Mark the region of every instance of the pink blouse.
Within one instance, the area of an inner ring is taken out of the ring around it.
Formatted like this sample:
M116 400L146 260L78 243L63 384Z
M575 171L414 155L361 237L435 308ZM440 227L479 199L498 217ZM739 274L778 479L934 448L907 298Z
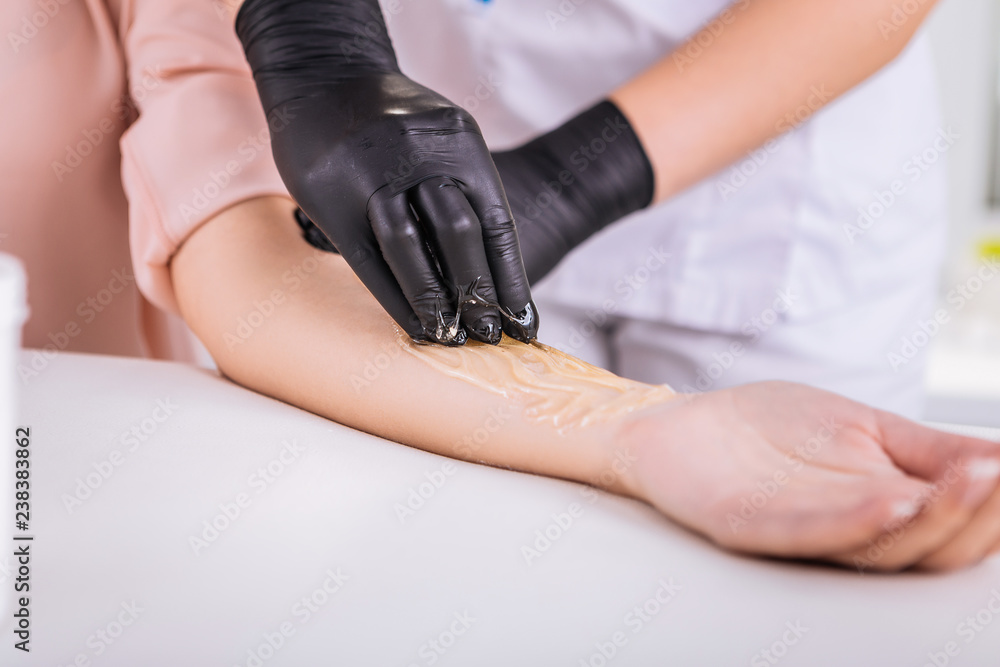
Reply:
M200 224L234 203L260 195L287 195L272 160L266 123L233 26L233 13L225 0L5 0L0 6L0 26L5 39L0 58L0 250L20 257L26 263L31 314L24 331L25 347L190 359L193 351L178 312L168 267L172 254Z

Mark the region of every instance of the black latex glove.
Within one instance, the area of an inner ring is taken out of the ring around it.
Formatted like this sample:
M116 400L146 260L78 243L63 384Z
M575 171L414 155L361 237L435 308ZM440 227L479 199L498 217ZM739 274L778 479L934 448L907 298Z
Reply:
M237 15L236 29L245 51L268 119L275 162L292 197L329 239L388 313L414 339L461 345L468 335L485 342L498 343L501 330L524 341L536 337L538 317L531 299L512 216L498 174L476 122L466 111L400 73L377 0L246 0Z
M652 167L638 138L625 117L611 101L603 101L550 132L518 148L493 155L516 220L523 258L529 281L533 284L542 278L572 250L597 231L627 215L649 205L653 197L654 179Z

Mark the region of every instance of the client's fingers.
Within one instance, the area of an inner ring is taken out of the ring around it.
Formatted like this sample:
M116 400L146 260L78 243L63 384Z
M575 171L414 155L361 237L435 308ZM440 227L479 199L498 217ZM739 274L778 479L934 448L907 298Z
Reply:
M855 567L860 571L895 571L907 568L917 563L928 554L944 546L970 522L978 507L983 504L997 483L994 475L988 478L963 484L955 480L949 488L949 479L945 478L934 483L928 492L912 500L920 511L914 519L887 524L882 534L862 547L835 557L835 561Z
M930 480L939 478L959 460L990 459L1000 462L1000 443L935 430L890 413L877 411L876 416L882 439L883 448L899 468L910 474Z
M981 561L1000 545L1000 488L998 487L960 532L941 548L927 556L917 563L917 568L929 570L949 570L961 568Z
M914 519L887 525L880 536L863 547L835 556L833 560L865 570L894 571L914 565L927 555L943 547L963 529L995 490L1000 472L1000 460L995 443L935 431L888 413L879 413L879 424L885 449L897 465L910 474L931 482L926 491L911 499L921 510Z
M926 487L924 483L901 475L880 477L825 470L822 479L809 478L783 489L757 510L747 513L747 503L734 503L725 513L725 526L715 528L713 537L720 545L737 551L764 552L776 556L819 559L861 547L882 534L886 525L911 519L918 508L909 501Z

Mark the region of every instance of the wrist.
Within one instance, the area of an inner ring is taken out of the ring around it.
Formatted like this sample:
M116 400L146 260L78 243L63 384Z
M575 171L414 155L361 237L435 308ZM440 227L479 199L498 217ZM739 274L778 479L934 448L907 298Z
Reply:
M607 468L615 473L613 486L605 488L618 494L652 503L654 498L660 495L650 484L650 477L659 480L664 478L663 469L666 459L675 459L670 462L673 468L682 464L668 453L673 444L664 439L665 426L683 418L692 397L690 394L676 393L671 396L633 414L620 422L610 440L611 444L605 455Z
M628 401L632 406L627 413L615 415L621 407L621 394L617 392L609 393L604 401L598 400L587 419L593 423L573 435L578 451L574 458L581 461L586 458L585 470L577 479L602 490L651 503L652 496L649 481L650 473L661 467L664 456L663 430L665 413L672 413L686 404L687 395L674 393L669 388L647 385L642 393L631 393Z
M399 69L378 0L246 0L237 13L235 27L258 87L277 88L290 81L300 83L304 80L329 83L366 72L398 73Z
M518 231L529 281L534 282L545 276L563 257L598 231L624 217L649 205L653 196L654 177L652 167L643 147L628 120L611 101L603 101L549 132L516 149L495 154L494 159L518 225Z
M550 162L567 168L553 177L562 176L571 194L578 199L579 208L587 212L596 232L602 227L649 205L653 197L654 175L651 163L639 138L626 117L611 100L606 99L579 114L559 127L525 146L525 150L534 150L549 158ZM579 187L573 188L574 179Z

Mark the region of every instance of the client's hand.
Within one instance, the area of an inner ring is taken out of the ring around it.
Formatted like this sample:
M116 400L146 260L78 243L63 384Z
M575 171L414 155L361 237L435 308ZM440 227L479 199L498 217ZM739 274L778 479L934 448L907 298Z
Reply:
M1000 544L1000 445L981 440L942 433L827 392L791 383L767 382L677 399L641 417L623 430L618 443L638 457L630 476L634 492L674 519L732 550L831 561L864 571L897 570L915 565L927 569L953 569L979 562Z

